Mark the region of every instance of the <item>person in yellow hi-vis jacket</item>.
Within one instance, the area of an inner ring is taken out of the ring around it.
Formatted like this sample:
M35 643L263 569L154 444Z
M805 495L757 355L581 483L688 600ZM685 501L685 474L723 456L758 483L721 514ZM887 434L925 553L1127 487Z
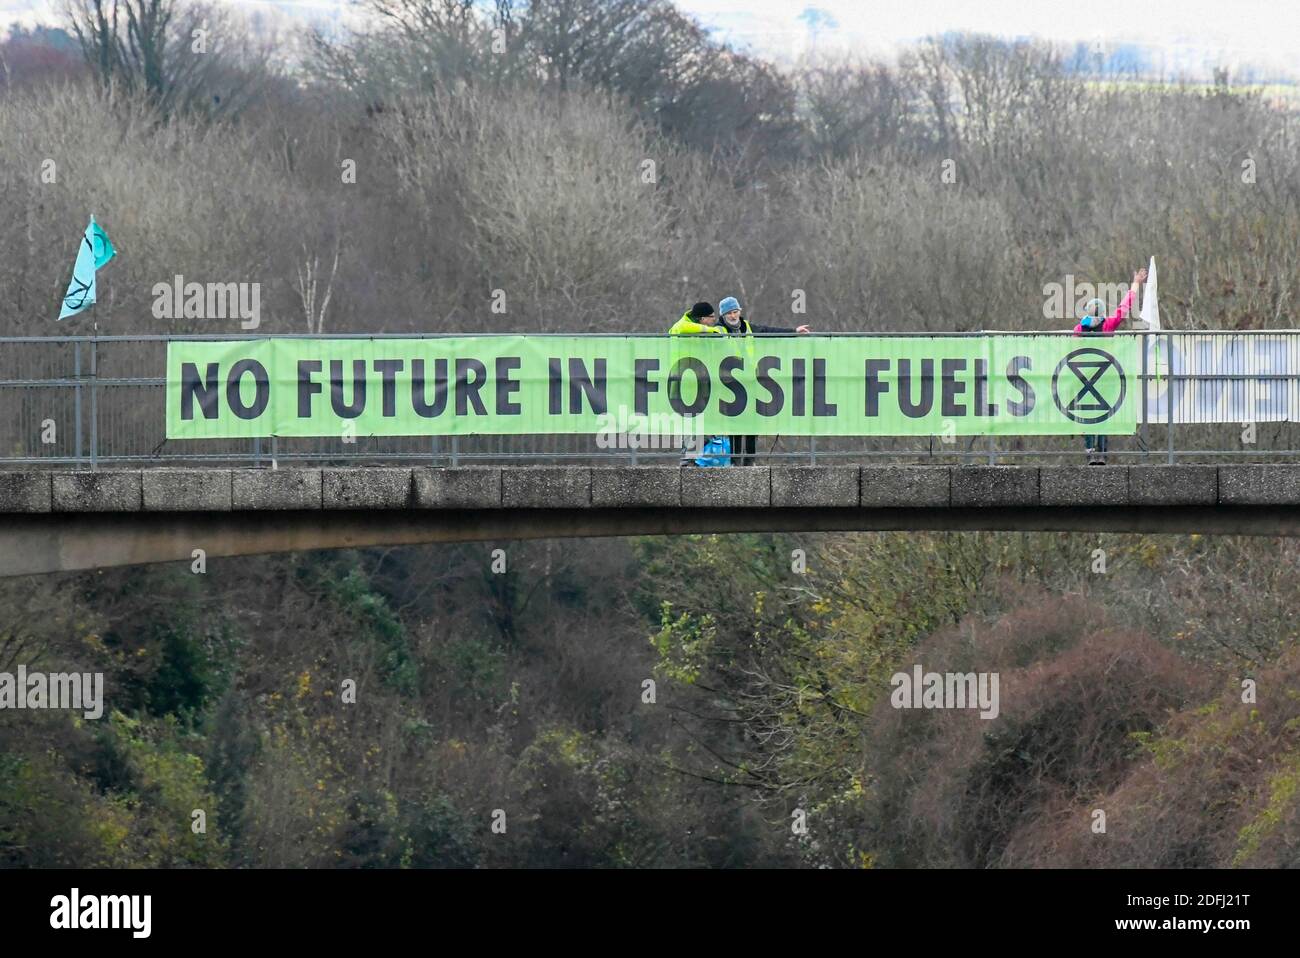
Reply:
M669 331L670 336L705 334L725 335L726 331L717 325L717 316L711 303L701 301L696 303L673 324ZM685 436L683 442L683 449L680 464L684 466L695 465L697 456L697 442L695 436ZM680 357L679 350L670 350L672 364L668 385L669 398L677 398L680 394L680 375L673 372Z
M725 332L717 325L717 316L712 305L707 302L697 302L678 319L669 330L670 335L676 335L702 333L720 333Z

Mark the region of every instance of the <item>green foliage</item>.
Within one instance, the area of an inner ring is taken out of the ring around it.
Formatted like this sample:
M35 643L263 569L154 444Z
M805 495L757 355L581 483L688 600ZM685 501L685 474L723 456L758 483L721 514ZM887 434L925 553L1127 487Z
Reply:
M456 806L448 795L439 794L418 803L412 803L411 817L407 825L406 847L400 862L403 867L422 868L469 868L478 864L481 854L478 847L475 825L466 812Z
M662 673L678 681L688 684L695 682L704 666L717 630L713 614L707 613L697 616L685 612L675 618L672 615L672 603L666 600L662 606L660 630L651 639L659 658L659 666Z
M224 861L225 845L216 811L218 806L208 784L202 760L192 752L178 722L170 717L159 720L133 719L113 711L100 732L127 767L132 787L119 796L132 818L126 841L134 861L154 867L172 867L180 865L216 866ZM190 826L195 809L206 812L206 833L195 834Z
M133 719L114 711L98 723L93 733L80 721L65 729L75 740L85 737L98 753L97 761L118 766L108 777L112 787L102 788L51 751L22 754L0 751L0 863L11 866L139 867L220 866L226 862L227 846L202 762L187 749L188 739L175 717ZM191 831L192 813L198 808L207 813L206 835Z
M123 844L131 833L132 817L121 801L95 793L85 780L81 780L60 765L57 757L46 754L24 755L0 752L0 867L120 867L136 863Z
M174 712L178 715L192 715L202 710L213 689L215 677L213 666L200 642L182 626L169 624L154 628L152 644L159 649L159 663L146 685L146 698L148 710L156 716Z
M96 724L51 714L20 736L0 723L0 862L6 865L368 867L598 866L792 864L847 867L1051 863L1093 854L1061 830L1091 807L1118 808L1108 853L1155 864L1276 863L1297 819L1294 758L1281 745L1300 723L1300 695L1250 709L1208 700L1187 669L1204 670L1206 642L1180 636L1215 623L1177 619L1191 605L1130 601L1127 589L1190 574L1211 547L1192 540L1108 536L1109 575L1090 572L1092 539L1046 535L751 535L610 542L583 567L573 556L512 549L513 587L464 566L466 551L311 555L250 561L238 605L208 598L165 576L96 576L68 613L72 638L47 637L47 658L103 662L127 706ZM997 721L889 708L890 675L919 661L928 669L1003 672L1004 711ZM1176 784L1204 780L1205 816L1165 838L1163 819L1144 820L1146 803L1179 809ZM636 692L647 675L659 678L657 705L643 704ZM813 833L790 836L789 811L806 810ZM508 810L509 834L491 835L490 811ZM207 836L188 831L194 808L207 811ZM356 681L358 704L342 704L341 680ZM791 569L792 549L806 551L806 572ZM1115 634L1114 618L1148 632ZM1288 672L1260 688L1289 688ZM1243 544L1236 564L1254 561Z
M1269 777L1267 784L1268 801L1252 821L1242 827L1238 835L1238 848L1231 863L1237 866L1248 864L1259 852L1263 843L1276 838L1277 834L1287 815L1295 815L1300 794L1300 753L1293 753L1284 760L1283 767Z
M639 864L644 850L636 811L626 791L629 772L592 737L570 728L545 726L522 752L513 777L523 812L515 817L530 836L522 853L536 865L552 859L567 867L626 866Z
M435 645L429 665L437 681L448 685L456 699L477 705L493 702L502 692L502 680L506 673L507 659L505 652L484 637L454 633Z
M341 616L340 627L348 630L355 638L374 642L381 652L381 676L386 685L405 695L413 695L418 689L419 669L409 645L405 628L399 617L394 614L384 596L373 589L367 576L355 565L343 572L332 559L318 562L306 562L299 573L311 589L320 591Z

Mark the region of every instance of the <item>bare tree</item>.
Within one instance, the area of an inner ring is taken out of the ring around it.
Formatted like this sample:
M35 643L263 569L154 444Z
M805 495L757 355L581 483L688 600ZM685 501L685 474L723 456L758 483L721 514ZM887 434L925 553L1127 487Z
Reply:
M322 272L319 254L309 253L304 243L303 250L304 262L297 270L297 284L296 289L300 297L309 333L318 334L323 332L324 323L332 293L334 280L338 269L341 244L337 238L334 245L333 259L323 293L320 289L320 284Z
M183 4L177 0L66 0L65 15L87 62L102 87L145 98L166 115L178 109L199 110L211 114L228 113L245 105L266 77L269 49L266 43L252 42L246 30L239 29L227 12L201 3ZM222 37L242 34L236 44L222 43Z

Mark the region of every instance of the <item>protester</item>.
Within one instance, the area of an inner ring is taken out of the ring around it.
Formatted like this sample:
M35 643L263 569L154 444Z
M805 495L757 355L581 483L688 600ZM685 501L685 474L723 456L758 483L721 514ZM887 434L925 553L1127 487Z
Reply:
M806 325L790 328L769 326L751 323L744 318L738 299L729 295L720 302L719 309L723 322L723 327L729 335L751 337L755 333L780 334L784 335L807 334L812 330ZM731 436L732 463L743 466L754 466L757 436Z
M751 323L743 316L739 302L735 297L727 296L720 302L718 310L728 332L734 335L751 335L755 333L784 334L809 334L812 330L808 325L802 325L792 328L768 326Z
M1144 267L1135 272L1130 288L1114 313L1109 316L1105 315L1106 306L1103 300L1094 298L1085 305L1082 317L1075 329L1076 336L1108 335L1121 325L1129 315L1140 284L1147 279L1148 269ZM1084 445L1089 458L1088 465L1106 465L1107 435L1084 435Z
M725 330L717 324L717 315L712 304L702 301L696 303L674 323L669 332L671 336L706 334L725 335ZM708 437L703 455L697 456L697 444L695 436L686 436L683 440L680 466L698 466L729 465L729 456L717 456L722 450L725 437ZM675 351L672 356L672 368L669 375L668 392L670 399L680 398L681 377L676 371L677 357ZM729 454L729 442L726 450Z
M706 333L723 333L722 329L716 325L718 318L711 303L702 301L696 303L679 318L670 329L670 335L676 335Z

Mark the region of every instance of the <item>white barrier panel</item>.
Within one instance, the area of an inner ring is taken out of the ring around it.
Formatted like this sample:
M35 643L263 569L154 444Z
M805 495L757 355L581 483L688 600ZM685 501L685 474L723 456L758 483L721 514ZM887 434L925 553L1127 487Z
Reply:
M1146 337L1146 367L1136 373L1146 372L1146 421L1153 423L1170 422L1169 402L1172 397L1174 424L1300 421L1300 330L1242 335L1214 335L1168 332Z

